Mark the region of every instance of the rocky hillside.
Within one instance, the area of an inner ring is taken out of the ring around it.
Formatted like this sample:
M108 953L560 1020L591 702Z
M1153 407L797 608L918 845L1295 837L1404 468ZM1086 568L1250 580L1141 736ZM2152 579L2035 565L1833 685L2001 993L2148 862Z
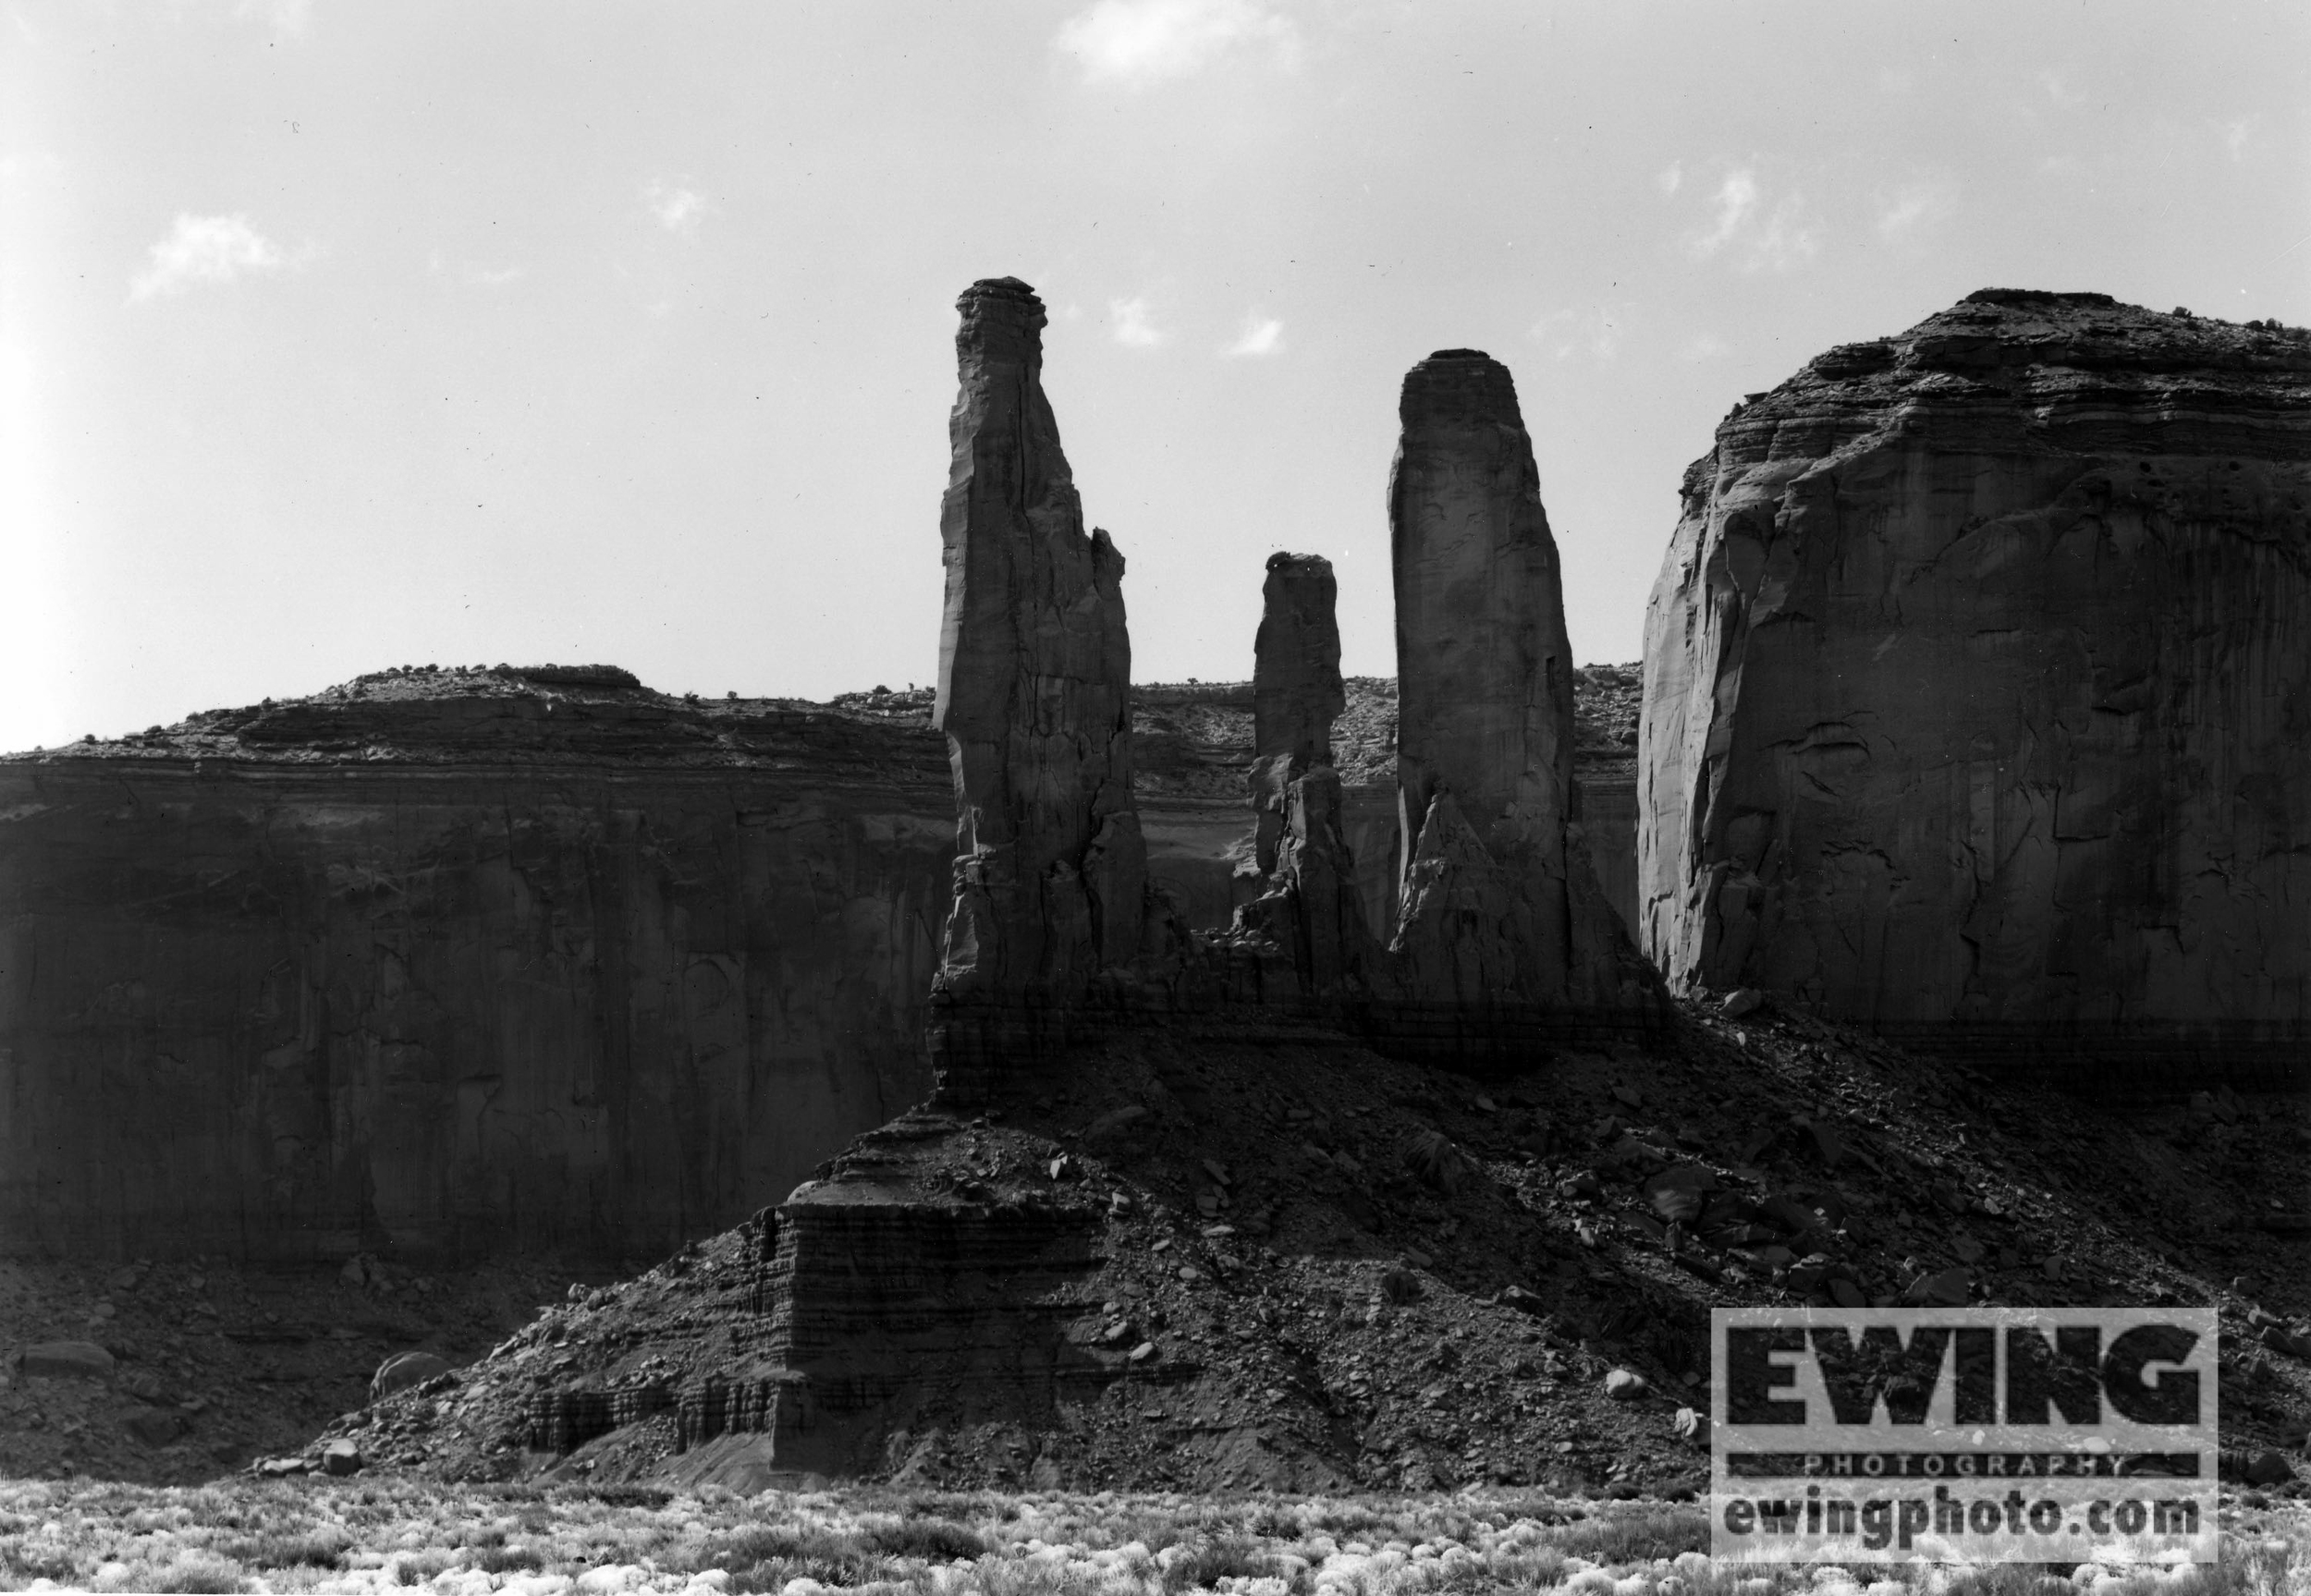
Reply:
M1923 1058L1783 1008L1730 1017L1690 1007L1676 1045L1652 1054L1569 1056L1544 1072L1491 1082L1383 1060L1338 1038L1233 1025L1141 1029L1103 1042L1073 1070L970 1120L921 1110L853 1143L808 1192L903 1190L949 1214L958 1253L886 1244L860 1262L902 1274L858 1281L867 1301L895 1291L927 1315L863 1337L853 1367L870 1383L907 1363L870 1476L954 1484L1427 1489L1490 1480L1670 1493L1699 1482L1705 1456L1696 1426L1710 1306L1779 1302L2211 1303L2222 1309L2224 1444L2275 1480L2300 1465L2310 1406L2310 1115L2302 1101L2203 1094L2148 1120ZM332 1426L306 1450L350 1439L369 1467L459 1479L662 1479L752 1486L796 1478L764 1444L769 1414L735 1403L745 1374L804 1333L765 1310L791 1258L775 1209L619 1285L573 1291L480 1361ZM1034 1279L974 1308L970 1237L1004 1224L1043 1227Z

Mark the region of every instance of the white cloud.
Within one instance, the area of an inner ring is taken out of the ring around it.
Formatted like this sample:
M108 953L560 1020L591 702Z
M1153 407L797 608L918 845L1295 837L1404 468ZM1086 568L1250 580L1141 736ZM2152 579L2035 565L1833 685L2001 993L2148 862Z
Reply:
M1657 175L1656 180L1658 186L1665 194L1675 194L1682 181L1681 163L1673 163Z
M1745 168L1730 172L1720 185L1715 199L1718 217L1713 229L1694 238L1693 249L1704 259L1715 254L1730 243L1753 213L1759 195L1754 173Z
M2068 69L2051 68L2037 73L2037 81L2053 104L2063 110L2074 109L2085 104L2087 98L2086 91L2076 83Z
M712 208L705 196L691 187L654 180L645 189L644 201L653 217L666 229L686 238L694 237L703 217Z
M1722 256L1744 271L1788 270L1811 259L1819 250L1821 229L1803 194L1794 189L1769 198L1753 168L1745 166L1729 169L1712 198L1716 220L1687 241L1694 255L1704 260Z
M1697 362L1719 358L1730 352L1730 347L1722 339L1712 334L1704 333L1690 340L1679 352L1679 359L1691 362Z
M1116 81L1133 86L1189 75L1228 54L1244 50L1264 51L1276 65L1288 68L1297 64L1300 36L1290 19L1259 0L1100 0L1061 25L1054 47L1079 59L1086 81Z
M1875 198L1877 232L1889 241L1921 226L1928 226L1946 219L1957 210L1955 191L1949 183L1938 181L1922 181L1906 185L1889 193L1883 191Z
M1586 310L1560 310L1543 316L1530 330L1531 335L1561 360L1583 353L1600 365L1614 360L1629 319L1627 306L1608 305Z
M2243 116L2232 120L2215 123L2216 127L2232 159L2235 162L2242 159L2252 132L2252 117Z
M476 265L467 268L467 280L473 285L488 287L497 287L508 286L525 276L525 269L518 265L492 268Z
M1167 335L1155 327L1150 318L1150 306L1143 296L1111 301L1107 307L1116 342L1133 347L1153 347L1164 342Z
M263 20L279 33L291 36L302 36L311 21L312 0L237 0L233 14L237 20Z
M1279 353L1284 348L1282 338L1283 324L1280 320L1264 317L1255 311L1245 317L1240 335L1235 341L1221 351L1227 357L1258 357Z
M151 247L152 264L131 282L130 301L179 293L198 283L227 283L245 274L275 274L293 263L280 248L253 230L245 213L202 217L179 213L168 236Z

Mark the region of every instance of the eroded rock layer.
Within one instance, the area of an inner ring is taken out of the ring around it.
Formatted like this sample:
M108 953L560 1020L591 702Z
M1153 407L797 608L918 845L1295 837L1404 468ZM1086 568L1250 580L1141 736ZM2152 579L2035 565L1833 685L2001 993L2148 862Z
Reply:
M0 1253L312 1256L498 1252L555 1247L611 1260L735 1221L784 1193L847 1139L922 1097L929 1083L920 1042L952 881L954 792L926 690L852 694L832 704L661 695L619 672L440 668L382 672L308 698L214 712L126 738L0 758L0 1063L11 1112L0 1125ZM1241 901L1236 868L1249 844L1242 774L1253 752L1253 691L1243 682L1139 688L1135 781L1153 875L1201 930L1224 927ZM1359 905L1385 935L1391 891L1393 683L1359 678L1335 735ZM1587 731L1598 761L1633 733L1625 706Z
M1684 482L1684 511L1649 607L1640 798L1641 909L1646 945L1673 981L1784 991L1840 1017L1956 1049L2090 1056L2103 1073L2216 1064L2239 1072L2286 1068L2311 1021L2311 334L2144 311L2097 295L1987 290L1895 337L1836 348L1730 414Z
M694 706L637 689L466 674L358 683L315 701L239 711L77 756L0 762L0 1251L342 1258L361 1251L432 1256L552 1249L612 1259L652 1250L742 1214L786 1189L833 1146L919 1099L928 1086L919 1037L953 847L938 810L936 748L833 713L749 703Z

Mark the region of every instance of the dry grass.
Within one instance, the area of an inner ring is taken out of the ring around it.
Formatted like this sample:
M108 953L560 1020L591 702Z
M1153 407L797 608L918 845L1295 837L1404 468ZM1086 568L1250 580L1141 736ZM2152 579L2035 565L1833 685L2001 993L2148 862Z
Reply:
M1578 1596L2311 1596L2311 1520L2300 1512L2232 1514L2220 1565L2167 1572L2013 1566L1979 1570L1906 1569L1890 1581L1865 1568L1806 1567L1768 1573L1712 1565L1698 1507L1555 1501L1530 1492L1418 1497L1297 1498L908 1492L880 1488L742 1498L711 1490L691 1496L646 1489L442 1489L407 1480L164 1488L64 1482L0 1482L0 1587L153 1591L372 1591L425 1587L442 1592L776 1591L803 1596L838 1590L911 1596L1169 1596L1206 1590L1231 1596L1418 1596L1422 1593L1540 1591Z

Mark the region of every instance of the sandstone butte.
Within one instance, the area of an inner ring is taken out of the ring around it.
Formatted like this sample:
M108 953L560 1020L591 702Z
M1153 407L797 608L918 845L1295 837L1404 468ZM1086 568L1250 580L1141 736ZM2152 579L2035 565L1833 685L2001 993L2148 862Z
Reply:
M1039 380L1042 307L1022 283L975 283L961 299L953 477L944 519L948 585L938 695L961 814L954 903L929 1027L937 1090L928 1103L859 1139L717 1256L748 1273L754 1311L710 1362L679 1313L643 1335L662 1362L628 1353L615 1399L590 1390L539 1393L528 1445L569 1454L624 1433L648 1450L647 1425L671 1417L675 1478L751 1486L800 1472L870 1472L925 1417L1049 1424L1061 1407L1110 1399L1117 1368L1070 1346L1117 1212L1080 1189L1004 1190L982 1163L984 1126L1042 1097L1105 1087L1144 1070L1149 1053L1187 1047L1209 1066L1257 1076L1263 1048L1297 1046L1330 1062L1341 1085L1386 1066L1371 1049L1476 1067L1530 1066L1562 1043L1608 1047L1667 1032L1668 1005L1584 867L1581 893L1567 890L1574 709L1553 548L1506 371L1458 351L1441 384L1425 364L1407 382L1392 505L1404 688L1399 719L1400 810L1424 830L1403 847L1402 910L1385 951L1357 907L1329 726L1343 702L1330 570L1320 560L1271 559L1256 653L1253 807L1281 815L1268 889L1219 935L1194 938L1167 895L1148 891L1133 803L1119 561L1102 534L1086 536ZM1520 585L1472 629L1466 594ZM1037 1158L1063 1184L1070 1158ZM1459 1178L1459 1153L1427 1159Z
M2311 779L2311 335L2123 306L2102 295L1984 290L1897 336L1838 347L1734 409L1684 480L1683 511L1649 606L1638 799L1644 944L1673 984L1784 993L1829 1016L1960 1054L2073 1062L2102 1084L2219 1069L2238 1079L2297 1080L2311 1008L2311 857L2304 847Z

